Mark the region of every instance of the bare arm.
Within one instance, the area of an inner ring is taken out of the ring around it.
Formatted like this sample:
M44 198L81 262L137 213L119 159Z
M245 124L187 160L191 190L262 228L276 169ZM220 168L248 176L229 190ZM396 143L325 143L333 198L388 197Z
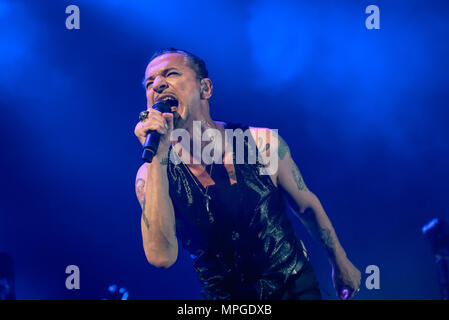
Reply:
M360 285L360 281L361 275L359 270L353 266L348 259L345 251L340 243L332 224L319 200L317 196L308 189L298 168L292 157L288 146L284 140L279 136L275 134L271 137L276 139L277 150L270 150L278 153L278 169L276 173L276 183L284 190L290 205L294 213L305 226L314 239L316 239L323 247L327 253L332 269L332 276L335 288L339 297L344 300L352 297ZM269 142L266 147L270 147Z
M319 241L327 253L331 264L335 266L336 259L346 257L346 253L340 243L333 227L318 198L307 187L297 166L291 157L290 151L288 146L283 139L279 136L278 149L279 158L278 183L285 191L291 207L295 214L305 226L311 235L318 241Z
M174 264L177 258L178 252L178 244L175 232L175 221L173 205L168 193L167 162L167 158L161 161L157 154L151 164L147 163L143 164L137 173L136 182L136 194L139 202L142 208L141 229L144 249L147 259L153 266L167 268Z

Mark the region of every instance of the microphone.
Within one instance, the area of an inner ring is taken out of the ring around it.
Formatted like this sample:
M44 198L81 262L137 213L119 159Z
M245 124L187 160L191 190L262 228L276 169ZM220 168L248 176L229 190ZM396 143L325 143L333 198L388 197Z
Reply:
M160 142L161 134L155 130L151 130L147 136L143 146L142 160L148 163L151 163L153 159L157 152L158 148ZM174 99L168 99L166 100L159 100L151 107L154 109L162 113L172 112L171 109L172 106L178 106L178 101Z

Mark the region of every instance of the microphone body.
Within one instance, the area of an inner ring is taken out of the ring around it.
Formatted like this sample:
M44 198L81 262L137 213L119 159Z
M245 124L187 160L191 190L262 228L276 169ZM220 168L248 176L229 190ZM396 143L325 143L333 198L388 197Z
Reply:
M155 130L151 130L148 134L144 143L143 147L142 160L148 163L151 163L153 159L157 152L158 148L160 142L161 134ZM171 109L172 106L177 106L178 102L172 99L167 100L159 100L151 107L156 110L162 113L172 112Z

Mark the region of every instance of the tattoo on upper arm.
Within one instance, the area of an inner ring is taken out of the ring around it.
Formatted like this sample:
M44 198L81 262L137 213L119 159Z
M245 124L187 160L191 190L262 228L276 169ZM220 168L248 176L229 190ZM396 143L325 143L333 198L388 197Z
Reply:
M298 168L294 162L293 161L293 165L292 174L295 181L299 190L306 190L307 188L305 184L301 174Z
M263 138L259 136L257 139L258 139L257 152L260 155L265 153L265 155L263 156L269 157L270 147L270 143L265 143Z
M147 218L144 212L145 208L145 180L141 178L140 178L136 180L136 192L139 203L141 205L142 211L142 218L144 222L147 229L149 229L149 223Z
M282 160L288 152L289 154L290 152L290 150L287 144L283 138L279 135L276 136L279 138L278 153L280 159Z
M307 188L304 181L302 176L297 166L292 159L292 175L297 186L298 190L306 190ZM278 141L279 141L278 150L278 154L280 159L283 160L286 154L289 153L290 155L290 151L289 147L283 138L279 135L277 135Z
M145 180L141 178L138 178L136 181L136 194L139 202L143 210L143 206L145 195Z
M144 212L144 209L142 212L142 218L144 222L147 229L148 231L149 227L149 222ZM144 207L145 205L145 200L143 206Z
M259 151L262 152L266 152L270 149L270 145L268 142L263 149L264 150Z
M142 209L142 218L144 222L147 229L148 231L149 227L149 222L145 214L145 204L146 202L144 197L141 203Z

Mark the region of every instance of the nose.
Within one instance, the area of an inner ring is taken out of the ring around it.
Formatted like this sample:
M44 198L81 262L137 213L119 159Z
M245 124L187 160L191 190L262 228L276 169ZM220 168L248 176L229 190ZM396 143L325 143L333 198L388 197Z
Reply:
M163 92L168 86L163 77L156 77L153 83L153 90L157 93L159 94Z

